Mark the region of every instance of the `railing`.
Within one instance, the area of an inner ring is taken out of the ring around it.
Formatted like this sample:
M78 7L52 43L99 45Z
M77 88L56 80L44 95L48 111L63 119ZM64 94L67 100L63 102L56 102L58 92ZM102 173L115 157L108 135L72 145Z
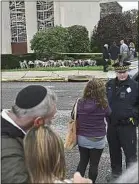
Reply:
M64 53L56 52L55 54L68 55L103 55L103 53Z

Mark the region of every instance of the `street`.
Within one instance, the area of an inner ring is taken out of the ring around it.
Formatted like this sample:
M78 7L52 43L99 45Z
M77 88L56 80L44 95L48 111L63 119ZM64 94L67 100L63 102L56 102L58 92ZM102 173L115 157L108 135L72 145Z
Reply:
M83 89L86 84L87 83L64 83L56 82L58 83L44 82L25 83L23 82L14 82L4 83L3 81L2 86L2 104L1 102L2 107L0 108L10 108L14 102L17 92L19 92L22 88L31 84L35 84L42 85L46 86L54 90L58 97L57 106L58 111L55 119L52 126L60 135L63 139L64 141L67 130L67 123L70 119L70 113L72 109L72 107L76 99L77 98L81 96ZM71 151L65 151L67 170L67 177L69 178L73 177L73 174L76 170L79 160L79 158L78 147L76 147ZM96 182L101 183L106 183L105 177L110 171L110 163L107 143L106 142L106 146L103 152L100 163L99 168L99 174ZM87 171L86 175L87 177L88 169Z

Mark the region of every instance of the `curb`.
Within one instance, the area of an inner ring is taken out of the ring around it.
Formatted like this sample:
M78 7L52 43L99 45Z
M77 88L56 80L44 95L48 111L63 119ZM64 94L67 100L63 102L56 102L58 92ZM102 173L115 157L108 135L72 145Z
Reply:
M86 82L90 80L88 79L89 80L85 79L81 79L83 80L79 79L81 80L70 80L65 78L61 79L57 78L59 79L54 78L56 79L45 79L35 78L31 78L29 79L2 79L1 82ZM99 78L105 81L104 82L108 80L107 78Z
M5 82L65 82L69 81L65 78L25 78L23 79L3 79L0 81Z

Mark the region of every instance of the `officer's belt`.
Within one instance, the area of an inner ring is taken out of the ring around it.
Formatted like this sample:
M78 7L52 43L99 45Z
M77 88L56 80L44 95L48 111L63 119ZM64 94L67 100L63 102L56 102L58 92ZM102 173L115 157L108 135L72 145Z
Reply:
M133 125L131 121L128 119L130 118L122 120L117 120L117 125L131 125L129 124Z

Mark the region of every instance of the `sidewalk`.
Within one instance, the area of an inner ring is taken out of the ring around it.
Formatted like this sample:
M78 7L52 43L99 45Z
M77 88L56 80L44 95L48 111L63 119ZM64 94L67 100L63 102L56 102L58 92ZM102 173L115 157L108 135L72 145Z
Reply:
M102 71L80 71L74 70L72 71L26 71L8 72L2 72L2 77L1 81L35 81L68 81L68 80L71 76L72 78L77 77L77 78L79 77L84 79L85 78L93 78L91 77L106 79L108 78L108 74L107 72L105 73Z

